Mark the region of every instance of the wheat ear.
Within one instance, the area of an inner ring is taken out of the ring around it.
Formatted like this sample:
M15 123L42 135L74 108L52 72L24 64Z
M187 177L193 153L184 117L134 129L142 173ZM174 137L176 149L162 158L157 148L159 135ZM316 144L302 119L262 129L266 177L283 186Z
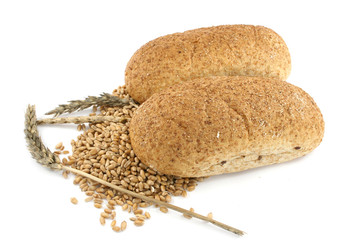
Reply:
M37 160L41 165L49 167L51 169L55 169L59 170L61 169L69 171L77 175L80 175L87 178L114 189L122 193L127 194L133 197L139 198L147 202L163 206L176 211L211 223L226 230L230 231L238 235L242 235L245 233L240 230L220 222L213 219L168 203L136 193L115 185L94 176L81 171L61 164L59 158L48 149L43 143L39 135L37 128L37 121L36 117L35 106L31 106L29 105L26 112L25 117L25 137L27 142L28 148L33 158Z
M135 100L124 98L120 98L107 93L103 93L98 97L94 96L90 96L86 98L83 100L73 100L69 101L69 104L61 104L56 108L46 113L46 115L50 115L54 114L54 118L64 113L70 113L83 110L92 106L119 106L132 105L136 105L134 101Z
M27 143L27 147L33 158L38 161L42 165L48 167L52 169L56 169L60 170L62 168L61 166L59 157L50 151L43 143L39 135L37 128L37 121L36 117L35 106L28 105L25 116L25 130L24 128L25 138Z

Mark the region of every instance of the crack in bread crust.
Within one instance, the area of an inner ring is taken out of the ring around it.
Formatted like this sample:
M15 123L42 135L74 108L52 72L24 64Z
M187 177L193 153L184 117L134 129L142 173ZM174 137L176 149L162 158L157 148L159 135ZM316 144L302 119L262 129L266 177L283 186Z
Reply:
M209 173L205 176L209 176L211 172L221 169L225 173L229 173L234 172L234 169L237 169L237 171L242 171L253 168L286 162L291 160L295 157L293 155L294 151L289 150L278 153L274 154L270 154L260 155L256 153L252 154L240 154L236 156L226 159L226 158L210 166L206 169L204 169L203 173ZM301 157L308 153L308 151L297 151L296 157Z
M243 121L245 125L245 128L248 134L248 138L250 139L251 135L252 137L251 133L249 120L245 113L239 109L236 109L230 106L229 103L222 99L221 99L228 107L230 109L236 113L240 118L242 118Z

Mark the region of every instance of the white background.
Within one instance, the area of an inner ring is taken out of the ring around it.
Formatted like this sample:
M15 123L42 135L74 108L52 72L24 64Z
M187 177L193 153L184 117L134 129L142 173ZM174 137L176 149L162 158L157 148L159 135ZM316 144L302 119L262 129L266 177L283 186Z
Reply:
M360 207L359 187L360 181L360 158L358 154L360 129L359 116L359 81L360 57L359 17L357 1L188 1L94 1L90 0L34 1L0 1L0 37L1 123L1 156L0 239L9 239L183 239L189 238L218 239L239 239L235 235L210 224L194 219L188 220L172 210L166 215L153 208L148 209L153 217L143 227L138 228L130 224L125 232L117 233L112 231L109 225L101 226L98 221L100 210L83 201L84 195L70 179L66 180L58 173L47 170L33 160L25 147L23 129L24 115L27 104L36 104L38 117L44 117L45 112L66 101L111 91L124 83L124 70L129 59L140 46L157 37L167 34L202 27L224 24L247 24L262 25L273 29L285 39L292 57L292 71L288 81L304 89L315 99L323 113L326 124L324 141L316 150L307 156L287 163L231 174L209 178L185 198L174 198L173 203L184 208L193 207L197 212L205 215L212 210L215 219L246 231L245 239L359 239ZM62 141L70 151L70 140L77 137L76 126L40 127L40 132L46 145L53 150L56 143ZM118 209L118 222L130 217ZM72 205L69 199L74 196L80 200L78 205Z

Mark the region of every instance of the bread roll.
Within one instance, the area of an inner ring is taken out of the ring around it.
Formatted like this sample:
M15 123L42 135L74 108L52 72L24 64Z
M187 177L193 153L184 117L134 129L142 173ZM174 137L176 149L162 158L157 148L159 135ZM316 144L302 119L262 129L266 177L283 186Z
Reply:
M256 76L275 77L281 80L286 80L291 71L291 63L289 51L283 39L271 29L262 26L242 25L226 25L217 27L202 28L168 35L161 37L149 42L140 48L132 57L126 66L125 77L126 87L132 98L141 103L148 99L151 95L164 89L174 84L190 80L196 78L212 76Z
M261 166L288 161L304 155L316 148L321 142L324 132L324 123L321 112L312 98L300 88L286 82L260 77L247 77L233 76L231 77L209 77L172 86L162 92L155 94L139 107L132 119L130 125L130 138L134 152L142 162L162 173L185 177L194 177L207 176L240 171Z

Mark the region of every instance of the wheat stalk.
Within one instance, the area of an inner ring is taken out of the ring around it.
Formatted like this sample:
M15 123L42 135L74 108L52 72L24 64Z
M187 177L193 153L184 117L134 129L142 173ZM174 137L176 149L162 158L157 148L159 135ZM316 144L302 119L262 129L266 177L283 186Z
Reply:
M166 207L175 211L206 221L226 230L234 233L241 236L245 234L245 232L213 219L202 215L182 208L165 202L136 193L123 188L98 178L90 174L88 174L82 171L70 167L64 166L62 166L63 169L74 173L75 174L88 178L108 187L112 188L122 193L127 194L133 197L139 198L147 202L150 202L157 205Z
M72 123L76 124L87 123L95 123L108 121L109 122L120 123L124 123L128 121L129 121L129 119L124 117L104 116L81 116L77 117L70 117L56 118L52 118L38 119L37 122L38 125L45 124L59 124Z
M103 93L98 97L94 96L90 96L86 98L83 100L73 100L69 101L69 104L61 104L56 108L46 113L46 115L50 115L54 114L54 118L64 113L70 113L83 110L92 106L119 106L132 105L136 105L133 99L120 98L107 93Z
M232 232L238 235L243 235L245 232L210 218L188 210L179 207L165 202L136 193L115 185L94 176L84 172L61 164L59 158L46 147L43 143L39 135L37 128L37 121L36 117L35 106L31 106L29 105L26 112L25 117L25 136L28 148L33 158L37 160L41 165L48 167L51 169L58 170L62 169L87 178L109 187L114 189L122 193L130 195L130 196L144 200L144 201L163 206L176 211L211 223L219 227Z

